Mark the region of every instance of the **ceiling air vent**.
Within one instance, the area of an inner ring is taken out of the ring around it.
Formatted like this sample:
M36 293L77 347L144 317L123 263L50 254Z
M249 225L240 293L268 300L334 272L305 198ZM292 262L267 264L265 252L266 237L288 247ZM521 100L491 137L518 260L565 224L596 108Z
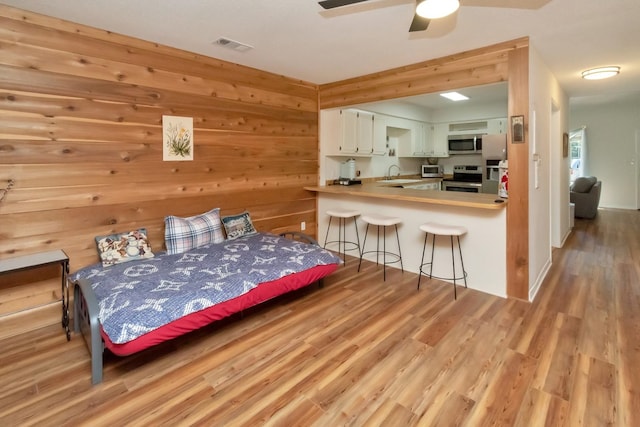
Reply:
M252 49L254 47L225 37L221 37L212 43L229 49L231 49L240 52L246 52Z

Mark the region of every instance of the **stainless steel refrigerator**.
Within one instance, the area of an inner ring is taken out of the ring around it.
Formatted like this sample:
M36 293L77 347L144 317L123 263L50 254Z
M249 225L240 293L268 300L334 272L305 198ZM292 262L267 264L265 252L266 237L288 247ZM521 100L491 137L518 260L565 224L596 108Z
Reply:
M482 163L484 167L482 185L482 193L498 194L498 185L500 177L499 166L499 162L507 159L506 134L491 134L489 135L484 135L482 139Z

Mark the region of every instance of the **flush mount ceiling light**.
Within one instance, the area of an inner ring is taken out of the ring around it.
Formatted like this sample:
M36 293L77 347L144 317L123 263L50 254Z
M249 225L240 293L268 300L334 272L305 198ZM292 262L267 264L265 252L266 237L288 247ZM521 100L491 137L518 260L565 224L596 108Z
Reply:
M417 5L416 10L417 15L429 19L438 19L450 15L458 9L460 4L458 0L424 0Z
M601 67L588 70L582 72L582 76L584 79L593 80L603 79L612 77L620 73L620 67L616 66L609 66L607 67Z
M468 97L457 92L449 92L447 93L441 93L440 96L444 97L451 100L452 101L459 101L466 100L470 99Z

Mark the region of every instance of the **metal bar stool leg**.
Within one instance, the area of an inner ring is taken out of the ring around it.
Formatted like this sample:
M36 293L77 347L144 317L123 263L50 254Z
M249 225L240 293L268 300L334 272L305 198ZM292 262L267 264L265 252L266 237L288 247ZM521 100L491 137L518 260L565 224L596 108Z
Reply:
M376 252L376 264L379 265L379 250L380 232L380 227L378 224L377 229L377 233Z
M360 256L363 250L363 249L360 245L359 235L358 230L356 218L354 216L353 221L357 239L358 249L359 254Z
M432 274L434 258L435 242L435 234L432 234L432 249L431 260L429 276L430 280L432 278Z
M397 241L398 247L398 252L400 260L401 267L401 271L404 272L402 259L401 252L399 237L398 229L396 223L395 228Z
M363 256L364 254L364 249L366 244L366 240L368 233L369 225L368 223L365 232L365 234L362 247L361 249L361 253L357 271L360 272L361 265Z
M343 261L346 265L346 254L345 241L346 239L345 232L344 228L345 220L344 218L338 218L339 222L338 227L338 251L339 255L341 253L343 257ZM342 246L342 251L341 249Z
M454 294L454 300L458 299L457 298L456 280L455 265L454 249L453 240L453 236L450 236L451 251L452 261L453 274L452 276L453 280Z
M383 232L383 281L386 281L386 226L382 226Z
M325 238L324 246L322 247L326 248L326 247L328 240L329 231L331 227L332 218L330 215L329 219L330 218L326 233Z
M463 257L462 255L459 236L455 236L457 237L458 246L459 250L460 258L462 269L463 278L464 280L465 288L467 288L467 282L466 278L467 276L466 271L464 267Z
M421 263L419 269L419 275L417 287L418 291L420 288L420 284L423 271L424 259L426 248L428 236L428 233L425 233L425 238L424 242L422 255L421 259Z

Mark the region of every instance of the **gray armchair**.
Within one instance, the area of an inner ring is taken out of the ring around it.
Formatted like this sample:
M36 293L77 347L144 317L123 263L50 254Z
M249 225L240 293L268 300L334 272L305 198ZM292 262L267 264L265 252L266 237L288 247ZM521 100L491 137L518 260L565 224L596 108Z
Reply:
M570 189L570 202L575 204L575 217L580 218L592 219L596 216L600 198L601 190L601 181L598 181L596 177L580 177L575 180Z

